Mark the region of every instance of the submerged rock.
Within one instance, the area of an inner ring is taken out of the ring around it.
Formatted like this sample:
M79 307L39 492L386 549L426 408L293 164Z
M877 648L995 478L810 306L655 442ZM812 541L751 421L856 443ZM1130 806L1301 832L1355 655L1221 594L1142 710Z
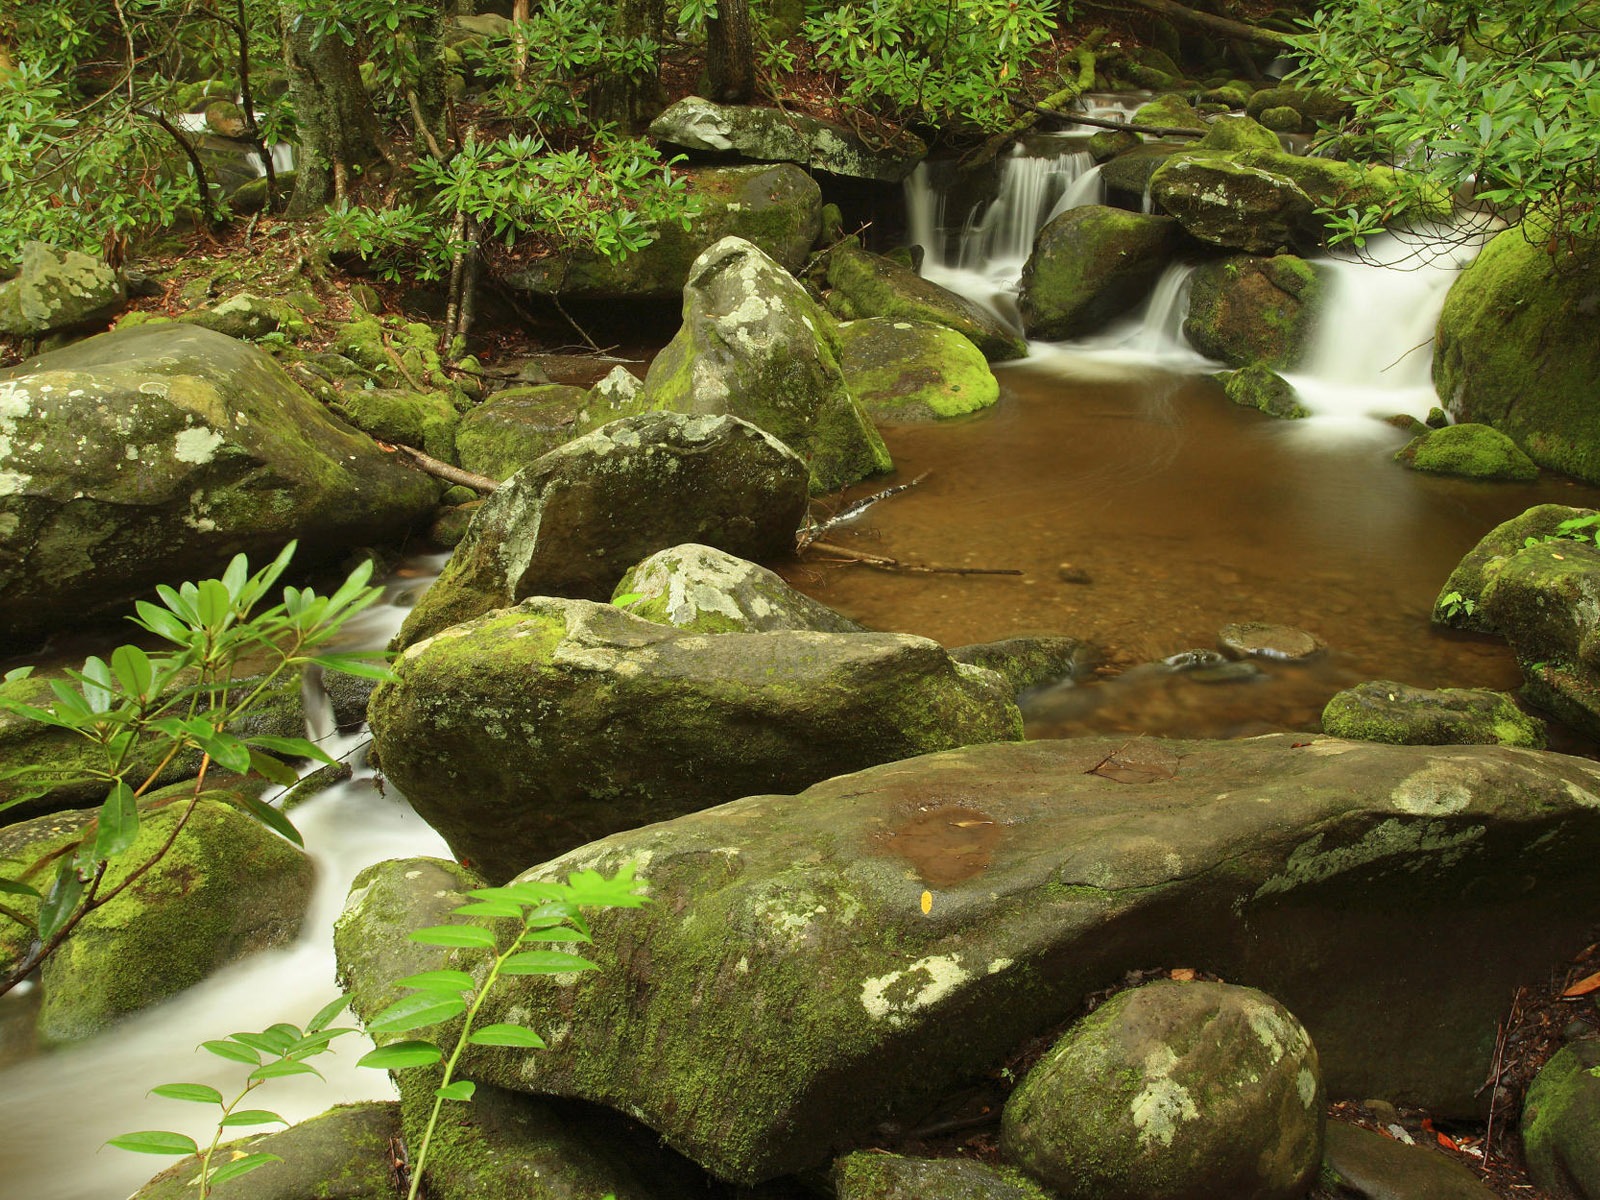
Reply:
M1327 647L1315 634L1290 626L1260 622L1231 623L1219 630L1218 643L1230 653L1241 658L1258 657L1290 662L1302 662L1320 655Z
M1488 425L1463 423L1430 430L1416 437L1394 455L1395 460L1415 470L1473 479L1530 482L1538 478L1538 467L1509 437Z
M1545 1194L1552 1196L1575 1196L1587 1200L1600 1199L1600 1080L1593 1071L1600 1066L1600 1040L1584 1039L1560 1049L1540 1070L1525 1098L1521 1123L1524 1153L1530 1177Z
M1333 736L1398 744L1495 744L1541 748L1545 745L1544 723L1523 713L1509 694L1482 689L1428 690L1382 679L1336 693L1322 712L1323 730Z
M1005 678L1017 693L1086 674L1097 656L1097 650L1077 638L1055 635L1016 637L993 642L972 644L951 649L948 653L957 661L995 671Z
M863 627L790 587L782 578L767 569L706 545L685 544L655 553L624 574L613 595L612 604L647 620L696 633L758 632L791 629L833 633L864 632Z
M1316 270L1302 258L1284 254L1266 258L1239 255L1202 264L1191 276L1189 306L1183 324L1184 337L1200 353L1238 368L1257 362L1279 369L1296 366L1305 352L1318 317L1322 290Z
M1115 208L1093 205L1068 209L1042 228L1022 274L1020 304L1025 326L1030 336L1058 339L1090 334L1142 303L1175 254L1181 239L1181 229L1172 218L1123 212Z
M927 322L898 321L885 318L872 318L844 323L838 329L840 364L848 389L873 420L894 423L924 422L966 415L993 405L999 397L999 384L980 351L969 339L949 328Z

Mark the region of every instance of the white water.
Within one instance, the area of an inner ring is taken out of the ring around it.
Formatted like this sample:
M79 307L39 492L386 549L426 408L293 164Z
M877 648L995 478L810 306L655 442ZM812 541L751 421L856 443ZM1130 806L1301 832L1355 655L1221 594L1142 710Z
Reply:
M242 1086L246 1068L196 1049L201 1042L286 1021L300 1026L337 994L331 933L354 876L372 862L423 855L452 857L442 841L397 795L379 796L359 755L361 736L324 742L334 756L354 755L355 777L296 808L292 816L316 868L316 883L300 938L291 946L254 955L86 1043L40 1055L0 1071L0 1094L6 1101L5 1131L0 1147L0 1194L43 1200L107 1200L129 1194L172 1161L103 1147L108 1138L135 1130L166 1129L187 1133L204 1146L215 1128L212 1107L148 1097L149 1088L167 1082L208 1083L231 1098ZM271 1080L252 1095L251 1107L269 1108L293 1123L315 1115L340 1102L394 1096L387 1073L354 1066L372 1043L358 1032L335 1040L336 1052L311 1060L327 1082L308 1076ZM400 594L421 589L443 560L427 560L422 576L390 585L390 601L360 615L360 628L347 627L345 648L381 645L397 630L405 611L391 601ZM272 1132L272 1126L233 1133ZM4 1003L23 1002L13 993Z

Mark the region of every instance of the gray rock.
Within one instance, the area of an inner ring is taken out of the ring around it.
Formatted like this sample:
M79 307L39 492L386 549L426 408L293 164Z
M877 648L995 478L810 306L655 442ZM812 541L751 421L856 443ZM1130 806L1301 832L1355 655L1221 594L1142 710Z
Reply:
M1290 626L1258 622L1227 624L1218 634L1219 643L1224 649L1238 657L1258 657L1290 662L1302 662L1318 656L1326 650L1325 644L1313 634Z
M125 285L116 272L101 260L74 250L59 251L39 241L25 243L16 277L0 285L0 333L31 338L105 323L120 310L127 296Z
M629 570L615 589L611 603L646 620L696 633L763 632L785 629L835 633L864 632L863 627L790 587L781 577L762 567L716 549L691 543L657 552Z
M857 1152L836 1160L830 1176L837 1200L1054 1200L1049 1194L1018 1171L961 1158L923 1159L878 1152Z
M1151 177L1151 193L1161 210L1174 216L1190 235L1210 244L1253 253L1273 253L1315 237L1314 201L1293 179L1258 166L1251 166L1221 158L1177 156L1162 165Z
M1323 728L1329 735L1397 744L1497 744L1543 749L1545 742L1544 722L1523 713L1509 694L1482 689L1456 689L1428 690L1382 679L1336 693L1322 713Z
M589 393L581 388L552 384L501 389L462 418L455 434L455 449L461 465L469 471L502 481L547 453L604 423L586 421Z
M1546 1195L1600 1200L1600 1079L1591 1072L1600 1065L1600 1041L1588 1039L1563 1047L1543 1066L1526 1095L1522 1116L1523 1149L1530 1177Z
M1020 303L1025 326L1031 336L1060 339L1091 333L1141 304L1178 249L1182 232L1173 218L1129 213L1105 206L1083 206L1065 211L1042 228L1022 274Z
M1337 1179L1340 1195L1349 1195L1362 1200L1490 1200L1498 1194L1485 1186L1471 1169L1436 1150L1421 1146L1411 1145L1355 1125L1334 1121L1326 1126L1325 1165Z

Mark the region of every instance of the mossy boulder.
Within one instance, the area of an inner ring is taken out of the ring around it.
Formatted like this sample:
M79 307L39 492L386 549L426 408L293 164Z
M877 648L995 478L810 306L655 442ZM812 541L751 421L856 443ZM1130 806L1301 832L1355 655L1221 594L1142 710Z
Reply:
M616 421L558 448L512 476L485 501L443 573L408 616L395 642L401 648L457 623L535 595L608 598L625 572L649 553L686 542L701 542L749 559L769 558L793 552L795 531L806 509L808 474L804 463L786 446L753 425L730 416L686 416L675 413L648 413Z
M1189 308L1183 324L1183 335L1198 352L1237 368L1258 362L1279 370L1297 365L1311 340L1324 291L1314 266L1299 257L1283 254L1270 257L1239 255L1204 263L1191 275Z
M508 388L497 392L462 418L454 440L460 463L466 470L502 481L550 451L590 431L585 416L590 394L583 389L566 385L548 384Z
M1436 624L1495 633L1481 607L1484 590L1510 557L1523 550L1530 540L1536 543L1555 536L1563 523L1595 516L1596 510L1551 504L1534 507L1492 529L1461 560L1448 578L1435 602L1431 620Z
M463 1069L481 1083L592 1100L637 1115L681 1151L727 1180L754 1181L830 1163L838 1146L926 1105L1076 1015L1086 997L1151 964L1186 964L1268 992L1293 1011L1314 1039L1330 1095L1380 1096L1446 1113L1478 1113L1507 994L1586 938L1600 894L1600 766L1579 758L1505 747L1402 747L1293 733L1230 742L1142 740L1135 770L1117 768L1129 751L1126 736L976 746L876 767L815 785L798 796L756 796L607 838L537 868L530 879L636 863L654 902L641 910L596 915L586 953L601 968L552 987L548 980L504 980L480 1019L521 1021L544 1033L548 1051L473 1048ZM506 744L462 758L491 762L532 739L508 719ZM490 669L527 638L501 637ZM538 737L561 737L562 723L533 724ZM817 633L700 638L826 638Z
M885 318L871 318L842 324L837 330L841 370L848 389L872 420L893 423L924 422L966 415L995 404L1000 386L983 355L967 337L947 327L926 322L901 321Z
M1221 1195L1246 1200L1299 1200L1315 1179L1322 1157L1324 1105L1319 1058L1304 1027L1283 1006L1261 991L1219 983L1160 981L1120 993L1069 1030L1028 1074L1006 1103L1001 1135L1002 1153L1068 1200L1210 1200Z
M1502 480L1528 483L1538 478L1538 466L1507 436L1489 425L1465 423L1428 431L1416 437L1395 454L1395 460L1417 471L1481 480Z
M456 459L455 434L459 416L451 400L443 394L400 389L349 389L341 394L332 410L362 432L378 440L415 447L444 462L451 463Z
M1126 130L1100 130L1090 136L1087 145L1088 152L1097 164L1102 164L1142 144L1138 135Z
M1333 736L1394 744L1495 744L1543 749L1545 742L1544 723L1522 712L1509 694L1482 689L1423 689L1388 680L1366 682L1335 694L1322 713L1323 730Z
M611 603L634 615L657 623L696 633L761 632L784 629L837 633L864 632L861 626L790 587L781 577L766 569L712 547L690 543L657 552L629 570L617 586Z
M1350 102L1332 91L1286 86L1259 89L1251 94L1245 106L1247 115L1259 119L1269 109L1288 107L1301 116L1303 129L1308 131L1318 125L1335 126L1354 111Z
M1254 408L1269 416L1281 419L1299 419L1311 416L1310 411L1301 404L1292 385L1268 366L1258 362L1218 375L1228 399L1241 406Z
M280 1161L269 1163L246 1175L211 1186L210 1195L219 1200L394 1200L393 1142L401 1136L399 1104L373 1101L339 1106L282 1131L258 1134L223 1143L218 1149L220 1165L245 1154L274 1154ZM197 1194L200 1158L192 1155L162 1172L134 1194L133 1200L188 1200Z
M1302 115L1292 107L1283 105L1262 109L1259 114L1259 121L1262 126L1270 131L1289 133L1303 132L1306 122Z
M108 323L126 301L127 289L118 274L102 260L74 250L61 250L32 240L23 246L17 276L0 284L0 334L31 338Z
M215 576L241 550L254 558L275 555L289 538L300 539L299 566L335 556L351 546L395 540L434 506L437 490L429 477L398 464L364 436L333 420L261 350L223 335L178 323L109 332L0 372L0 637L34 634L120 608L158 583Z
M835 248L828 257L829 310L844 320L879 317L902 321L923 321L949 327L969 338L990 362L1025 358L1026 341L981 306L917 275L912 269L846 243Z
M1020 303L1024 324L1030 336L1061 340L1092 333L1142 303L1179 248L1183 231L1171 217L1136 214L1109 207L1093 205L1069 209L1051 220L1040 232L1022 274Z
M448 390L453 386L438 352L436 331L425 323L405 320L394 315L376 315L357 309L355 318L336 328L332 346L338 357L321 356L317 361L329 368L335 377L356 377L364 387L368 378L377 386L389 388L433 388ZM339 358L349 360L341 365Z
M926 1159L879 1152L857 1152L836 1160L829 1177L837 1200L1054 1200L1037 1183L1015 1170L962 1158Z
M177 320L197 325L238 339L257 339L273 333L280 333L292 340L305 336L311 329L304 313L284 300L259 296L247 291L240 291L213 305L182 314Z
M125 892L84 918L42 967L38 1032L44 1042L69 1042L90 1036L122 1017L171 996L248 953L287 942L297 934L312 885L313 867L305 854L215 793L199 802L172 848ZM85 809L56 813L0 829L0 874L46 891L55 869L50 855L76 842L96 812ZM132 847L112 862L101 890L113 890L139 863L155 854L186 807L191 785L181 784L141 804L141 829ZM0 916L0 955L13 964L29 941L15 921ZM31 917L38 901L11 896L11 905Z
M1189 102L1184 96L1173 94L1159 96L1135 109L1131 123L1167 129L1191 130L1201 132L1208 130L1208 122Z
M906 635L785 630L761 633L691 634L591 602L536 598L466 623L409 648L396 665L396 680L375 691L369 716L385 772L458 854L498 880L591 838L689 812L758 791L795 790L829 776L956 745L1021 737L1021 718L998 675L955 663L932 641Z
M1162 211L1173 215L1191 236L1213 245L1265 255L1314 239L1314 201L1297 182L1282 174L1220 156L1201 157L1190 154L1173 156L1150 176L1151 195Z
M1600 1040L1584 1039L1562 1048L1542 1067L1526 1095L1521 1120L1523 1149L1529 1176L1546 1196L1600 1198L1600 1075Z
M1445 405L1459 421L1490 424L1509 436L1538 464L1591 482L1600 482L1600 342L1594 327L1600 311L1600 243L1589 242L1551 257L1542 242L1531 244L1520 227L1498 233L1450 288L1439 323L1434 362L1434 383Z
M502 268L498 275L508 287L537 294L600 300L672 299L679 295L698 256L725 236L748 240L788 270L797 271L804 265L821 227L821 193L818 184L798 166L786 163L771 166L687 168L680 173L688 179L690 191L705 205L688 230L670 222L658 227L656 241L617 262L594 255L576 254L567 259L534 259Z
M1280 151L1282 147L1277 134L1272 129L1247 116L1222 115L1213 119L1204 137L1197 144L1201 148L1225 151L1252 150Z
M997 672L1018 692L1075 678L1087 673L1097 657L1097 651L1079 639L1057 635L1015 637L992 642L971 644L950 649L949 654L957 661Z
M1169 141L1136 144L1102 164L1101 175L1106 204L1133 212L1144 212L1151 178L1158 169L1174 155L1184 151L1193 144Z
M683 323L678 333L651 363L639 402L649 408L696 415L731 414L757 426L789 446L808 463L813 492L829 492L893 467L890 456L874 426L850 393L839 365L839 348L832 322L791 274L752 243L727 237L697 257L683 291Z

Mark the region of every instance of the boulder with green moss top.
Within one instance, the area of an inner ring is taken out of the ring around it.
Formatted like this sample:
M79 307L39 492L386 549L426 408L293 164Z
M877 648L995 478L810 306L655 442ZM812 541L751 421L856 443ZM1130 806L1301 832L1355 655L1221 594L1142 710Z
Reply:
M1272 417L1282 419L1300 419L1310 416L1310 411L1301 404L1292 385L1268 366L1259 362L1250 364L1235 371L1220 373L1217 377L1223 384L1224 392L1232 402L1241 406L1254 408Z
M775 573L712 547L687 543L655 553L628 571L616 588L611 602L633 615L695 633L760 632L789 629L835 633L864 632L863 627L797 591Z
M462 468L495 480L503 480L552 450L591 430L584 413L590 394L583 389L565 385L547 384L508 388L497 392L462 418L455 435L456 454Z
M286 943L296 937L311 890L314 868L305 853L226 801L231 793L214 791L197 805L175 843L134 886L82 919L42 968L38 1033L43 1042L69 1042L91 1036L120 1018L171 996L250 952ZM0 874L46 891L56 868L52 855L77 842L97 810L83 809L52 814L0 829ZM192 785L178 784L141 804L141 832L131 848L112 862L101 890L113 890L136 866L156 853L184 812ZM0 915L0 960L13 966L31 941L27 931L8 916ZM39 903L28 897L11 896L10 907L32 919Z
M1294 108L1287 106L1275 106L1262 109L1259 113L1259 120L1262 126L1270 131L1289 133L1301 132L1306 123L1301 114Z
M657 550L687 542L709 544L745 558L760 559L793 553L795 531L806 510L809 476L805 465L787 446L749 423L730 416L686 416L675 413L648 413L618 420L558 448L512 476L486 500L445 570L408 616L395 642L401 648L458 623L538 594L606 599L628 568Z
M346 389L331 407L336 413L362 432L381 441L415 447L446 463L456 462L456 431L460 417L449 398L438 392L420 392L404 389Z
M910 133L901 132L892 144L884 148L869 146L852 129L808 115L771 108L721 105L697 96L688 96L672 104L650 123L650 136L690 151L733 153L751 161L787 162L845 177L900 183L927 154L927 145Z
M903 321L924 321L949 327L969 338L990 362L1025 358L1026 344L1022 337L981 306L917 275L912 269L845 243L830 252L827 273L829 310L844 320L879 317Z
M1595 337L1595 320L1600 311L1600 242L1583 243L1552 258L1542 241L1531 245L1520 227L1497 234L1451 287L1438 325L1433 381L1446 407L1457 420L1490 424L1511 437L1537 464L1592 482L1600 481L1600 404L1596 404L1596 380L1600 378L1600 338Z
M1120 993L1068 1030L1027 1075L1004 1106L1001 1153L1069 1200L1205 1200L1224 1196L1259 1200L1299 1200L1309 1189L1321 1165L1325 1100L1317 1051L1301 1022L1270 996L1251 988L1211 982L1161 980Z
M1436 624L1495 633L1481 607L1484 590L1508 560L1531 542L1538 543L1557 536L1563 524L1595 517L1597 510L1545 503L1534 507L1492 529L1462 559L1451 573L1436 600L1431 619Z
M1502 480L1530 483L1538 477L1539 468L1507 435L1486 424L1462 423L1425 431L1395 453L1395 460L1417 471L1482 480Z
M697 415L730 414L752 423L783 442L808 462L813 492L828 492L893 467L889 454L874 426L850 393L839 365L839 347L833 323L793 276L751 242L727 237L697 257L683 293L683 323L678 333L651 363L639 402L649 408Z
M1428 690L1389 680L1370 681L1337 693L1322 711L1323 730L1330 735L1360 740L1412 745L1489 744L1543 748L1545 744L1544 722L1521 711L1509 694L1483 689L1454 689Z
M1151 177L1172 155L1184 151L1193 143L1168 142L1138 143L1103 164L1101 170L1105 201L1108 205L1134 212L1144 212Z
M392 388L451 388L451 382L443 367L437 348L438 334L429 326L420 322L408 322L396 316L376 316L358 310L355 319L337 328L332 345L336 352L349 360L381 386Z
M830 1174L836 1200L1054 1200L1038 1184L1011 1168L960 1158L924 1159L879 1152L857 1152L836 1160Z
M611 605L539 597L471 621L410 647L396 664L396 679L376 690L368 715L385 772L458 854L499 880L586 840L765 790L795 790L833 775L960 744L1021 738L1021 718L1003 681L993 673L954 662L936 643L909 635L782 630L760 633L693 634L636 617Z
M562 262L539 258L501 269L500 278L509 288L544 295L556 294L568 298L628 300L677 298L698 255L725 237L739 237L754 244L789 271L798 271L805 263L821 227L821 194L819 186L799 167L786 163L773 166L687 168L681 173L688 178L691 192L706 206L686 230L670 222L660 227L655 242L619 261L577 254Z
M1206 131L1209 125L1203 115L1196 111L1186 97L1176 94L1166 94L1140 105L1131 118L1132 123L1164 129Z
M1022 274L1020 304L1024 324L1030 336L1053 339L1069 338L1094 332L1142 303L1179 248L1183 231L1171 217L1129 213L1116 208L1093 205L1069 209L1051 220L1040 232Z
M1280 369L1297 365L1306 351L1319 316L1323 290L1316 268L1297 256L1282 254L1267 258L1240 255L1204 263L1191 275L1189 308L1183 324L1184 336L1200 353L1238 368L1256 362Z
M872 768L789 795L756 796L607 838L541 866L524 877L561 879L574 870L636 862L655 902L640 911L597 914L585 953L601 967L555 987L536 979L502 981L479 1019L522 1021L546 1036L548 1051L472 1048L463 1069L481 1083L592 1100L637 1115L676 1148L727 1180L751 1182L829 1163L837 1146L930 1103L1076 1015L1085 997L1155 963L1193 966L1270 993L1292 1010L1313 1036L1331 1095L1385 1097L1447 1113L1478 1113L1507 994L1586 938L1600 894L1600 766L1579 758L1504 747L1402 747L1278 733L1234 742L1144 740L1134 749L1123 736L978 746ZM507 714L492 760L532 740ZM564 724L533 717L531 735L560 738ZM499 637L488 670L527 638ZM754 637L823 639L818 633L699 638L704 643ZM459 714L462 728L500 719L486 711ZM572 649L575 673L598 651ZM1517 879L1515 895L1484 880Z
M32 240L23 246L17 276L0 284L0 334L31 338L108 323L126 301L127 290L120 276L102 260L74 250L61 250Z
M1315 239L1315 202L1297 182L1282 174L1208 153L1205 157L1183 153L1168 159L1150 177L1150 194L1161 210L1174 216L1191 236L1214 245L1263 255Z
M1089 136L1088 151L1096 163L1104 163L1142 144L1138 135L1126 130L1101 130Z
M1522 1146L1530 1178L1548 1196L1574 1196L1589 1200L1600 1197L1600 1073L1600 1039L1579 1040L1560 1049L1540 1070L1526 1096L1521 1117Z
M1016 637L992 642L971 644L950 649L949 654L957 661L995 671L1007 680L1016 693L1078 677L1088 672L1097 657L1095 649L1079 639L1058 635Z
M214 1167L250 1154L271 1154L279 1159L249 1173L213 1186L209 1194L219 1200L395 1200L393 1144L401 1137L400 1106L394 1101L369 1101L338 1106L282 1131L252 1135L220 1144ZM158 1174L137 1192L131 1200L188 1200L197 1194L200 1158L192 1155Z
M465 539L472 520L482 505L481 499L443 508L429 526L427 534L428 540L439 546L454 549Z
M281 333L292 341L309 333L311 328L303 313L285 301L261 296L248 292L239 292L213 305L185 313L177 319L240 339L256 339L271 333Z
M1204 137L1196 144L1201 148L1225 151L1262 150L1277 152L1282 148L1276 132L1248 116L1232 116L1224 115L1213 119Z
M1245 106L1248 115L1259 120L1268 109L1289 107L1301 117L1301 129L1309 131L1319 125L1335 126L1353 112L1350 102L1336 93L1320 89L1309 89L1286 85L1262 89L1250 95Z
M842 324L837 330L841 368L847 388L873 420L891 423L923 422L965 415L993 405L999 397L999 384L983 355L968 338L947 327L926 322L871 318Z
M435 481L382 453L370 439L333 420L260 349L208 330L174 323L115 331L0 371L0 638L30 636L118 609L160 583L215 576L236 552L272 556L292 537L301 540L297 567L333 557L353 545L397 539L435 506Z

